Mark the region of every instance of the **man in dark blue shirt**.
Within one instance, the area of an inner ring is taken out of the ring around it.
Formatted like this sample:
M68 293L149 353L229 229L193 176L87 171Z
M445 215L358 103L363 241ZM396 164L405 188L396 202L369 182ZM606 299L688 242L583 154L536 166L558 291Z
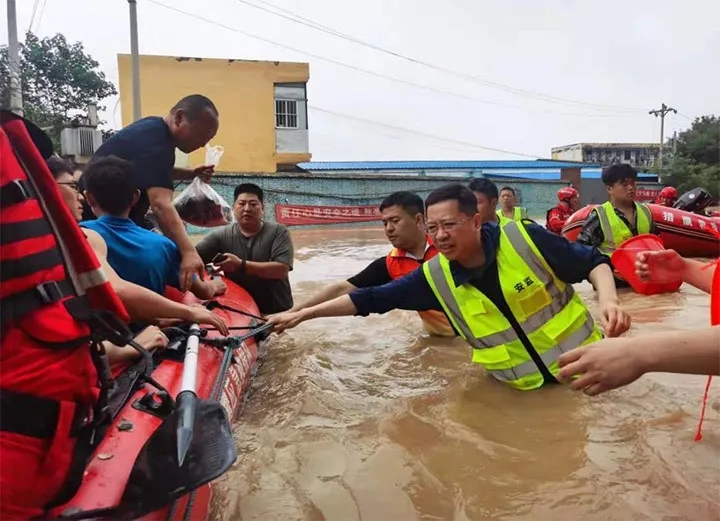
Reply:
M498 261L505 228L492 223L482 224L482 218L477 212L475 196L468 189L458 185L446 185L429 194L426 204L428 232L448 264L455 287L477 290L496 307L500 321L507 320L515 335L515 339L520 341L546 382L556 381L548 367L528 338L527 327L522 327L505 296L514 294L500 280ZM613 278L608 259L594 248L570 242L529 221L512 224L522 226L554 276L567 285L589 279L597 289L602 323L608 336L618 336L630 328L630 318L619 306ZM429 281L425 270L419 269L406 276L379 287L362 288L328 302L293 313L282 313L268 317L278 332L291 328L306 320L320 317L382 313L395 309L416 310L443 310L457 330L458 316L450 317L446 302L441 302ZM539 259L521 258L537 267ZM553 309L553 302L547 302L546 307ZM548 288L554 284L551 280L545 284Z
M173 204L174 180L189 180L199 175L208 179L212 172L212 167L201 166L193 170L175 167L175 149L190 153L206 145L216 134L219 126L218 110L209 98L196 94L181 99L165 117L147 117L139 120L122 129L103 143L93 157L115 156L133 163L133 181L140 192L138 203L133 207L130 217L139 226L148 227L145 215L151 207L163 233L177 245L182 256L180 279L181 289L188 290L195 275L203 278L204 266L191 241ZM84 203L83 220L91 220L95 218L89 206ZM80 180L80 189L85 189L82 176Z
M161 294L165 293L167 285L179 289L180 253L176 245L168 238L139 226L128 217L139 198L139 192L132 180L132 166L128 161L112 156L107 156L93 161L84 171L86 191L85 196L97 219L81 222L79 226L96 231L104 240L107 246L107 261L122 279ZM226 287L220 279L204 281L196 277L191 284L190 291L203 301L223 293Z

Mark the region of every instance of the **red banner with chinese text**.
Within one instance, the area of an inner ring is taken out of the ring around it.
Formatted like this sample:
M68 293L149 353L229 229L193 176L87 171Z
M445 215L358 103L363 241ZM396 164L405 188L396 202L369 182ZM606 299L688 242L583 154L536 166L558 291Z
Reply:
M295 205L275 204L276 222L286 225L304 225L331 224L378 221L382 219L377 205L369 206L327 206Z
M635 194L635 200L643 202L651 202L658 198L660 193L660 189L636 189Z

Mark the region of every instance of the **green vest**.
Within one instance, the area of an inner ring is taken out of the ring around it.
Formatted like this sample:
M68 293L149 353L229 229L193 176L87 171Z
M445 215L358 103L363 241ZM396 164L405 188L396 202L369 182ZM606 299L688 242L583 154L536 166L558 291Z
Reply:
M631 238L633 234L630 229L618 216L614 208L610 202L607 202L602 205L598 206L594 209L598 216L602 232L604 237L604 241L598 248L604 255L611 255L619 245ZM650 233L653 218L649 208L646 204L636 203L636 216L637 230L638 234L645 234Z
M523 219L528 219L527 209L523 207L515 206L512 220L516 221L520 221ZM509 219L503 215L502 209L496 211L498 216L502 218Z
M582 345L600 340L603 336L580 297L574 291L572 285L559 280L535 245L522 224L511 221L501 227L497 261L500 284L504 296L515 318L551 374L556 375L559 369L557 360L561 354ZM456 286L450 270L450 262L444 255L439 254L423 265L424 274L431 288L455 328L473 349L473 362L481 364L492 376L519 390L530 390L540 387L544 381L542 374L508 320L491 300L470 283Z

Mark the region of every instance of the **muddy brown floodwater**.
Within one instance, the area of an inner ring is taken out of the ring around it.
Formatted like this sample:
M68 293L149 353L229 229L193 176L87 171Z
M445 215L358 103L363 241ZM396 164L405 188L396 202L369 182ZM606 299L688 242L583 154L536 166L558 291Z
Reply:
M558 385L531 392L516 392L491 379L470 362L470 350L462 341L427 337L415 313L395 310L385 315L312 320L274 339L264 357L236 428L239 461L221 481L215 518L220 521L482 521L610 520L627 521L720 521L720 381L711 390L702 442L694 439L706 377L662 374L647 375L628 387L591 398ZM302 301L324 285L348 277L390 249L381 230L294 231L296 262L291 277L295 298ZM685 284L679 293L644 297L623 290L620 299L635 321L628 335L702 327L709 323L709 297ZM576 287L596 315L596 301L589 283Z

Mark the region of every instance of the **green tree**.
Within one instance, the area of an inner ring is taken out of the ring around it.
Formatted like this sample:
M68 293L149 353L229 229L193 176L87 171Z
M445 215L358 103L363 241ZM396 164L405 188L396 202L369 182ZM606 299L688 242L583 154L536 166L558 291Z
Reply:
M86 53L83 44L79 42L69 44L62 34L40 39L29 31L19 49L24 116L46 130L59 150L60 131L75 120L84 112L88 104L96 104L101 111L100 102L109 96L118 94L115 87L99 69L99 63ZM0 46L0 105L8 108L10 95L9 74L9 59L8 46Z
M680 133L674 143L675 153L670 168L669 181L681 192L701 186L710 191L715 198L720 197L720 117L712 115L696 118L689 129Z

